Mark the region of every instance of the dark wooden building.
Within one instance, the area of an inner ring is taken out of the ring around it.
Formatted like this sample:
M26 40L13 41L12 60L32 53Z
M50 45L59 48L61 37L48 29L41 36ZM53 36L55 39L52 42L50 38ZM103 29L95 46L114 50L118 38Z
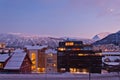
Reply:
M59 46L57 50L58 50L57 57L57 64L58 72L66 72L77 73L75 72L81 73L79 72L86 73L90 73L88 72L95 73L101 73L102 56L101 51L93 51L92 49L92 45L84 45L82 41L65 41L63 42L59 42Z

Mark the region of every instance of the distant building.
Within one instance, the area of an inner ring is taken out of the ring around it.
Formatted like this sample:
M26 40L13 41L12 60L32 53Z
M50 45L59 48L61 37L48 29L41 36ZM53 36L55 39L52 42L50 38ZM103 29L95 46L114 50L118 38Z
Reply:
M67 40L69 41L59 42L59 46L57 50L58 50L57 57L57 66L58 72L63 72L80 73L80 72L85 73L91 72L92 73L101 73L102 57L101 51L93 51L92 49L92 45L84 45L82 41L71 41Z
M32 63L29 57L26 52L20 50L16 50L11 57L7 62L4 68L4 71L10 73L8 72L13 73L30 73L31 71L31 67Z
M5 54L12 53L14 50L14 48L6 48L6 44L4 43L0 43L0 54Z
M46 73L56 73L57 71L57 51L53 49L47 49L45 52L45 65Z
M2 49L6 47L6 44L4 43L0 43L0 49Z
M45 72L45 50L46 50L48 46L44 45L45 46L40 46L37 45L33 46L25 46L25 49L30 58L32 62L32 64L31 68L32 72L39 72L37 73L41 72Z

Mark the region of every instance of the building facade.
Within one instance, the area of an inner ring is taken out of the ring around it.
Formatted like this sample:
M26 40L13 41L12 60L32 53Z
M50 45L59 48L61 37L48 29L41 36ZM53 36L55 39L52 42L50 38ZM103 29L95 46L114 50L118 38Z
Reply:
M82 41L65 41L63 42L59 42L59 47L56 49L58 50L57 57L57 66L58 72L65 72L78 73L82 72L83 73L90 73L88 72L95 73L101 73L102 61L102 56L100 51L94 51L92 50L92 46L90 45L84 45Z
M25 46L25 51L26 49L27 53L29 56L32 62L32 64L31 69L33 73L44 73L45 71L45 51L47 48L47 46Z
M45 52L45 65L46 73L56 73L57 71L57 51L53 49L47 49Z

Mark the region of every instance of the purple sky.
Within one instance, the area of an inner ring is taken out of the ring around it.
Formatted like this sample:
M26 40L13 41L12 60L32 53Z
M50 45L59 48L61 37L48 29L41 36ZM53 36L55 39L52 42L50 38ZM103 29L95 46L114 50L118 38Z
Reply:
M66 37L64 36L71 37L77 37L90 38L97 34L101 32L115 32L119 30L120 30L120 0L0 0L0 32L3 33L9 32L26 33L32 34L49 35L57 37Z

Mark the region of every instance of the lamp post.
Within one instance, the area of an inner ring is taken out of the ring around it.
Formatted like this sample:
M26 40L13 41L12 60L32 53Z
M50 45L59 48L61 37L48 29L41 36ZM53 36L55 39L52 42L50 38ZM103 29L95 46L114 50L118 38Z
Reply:
M90 61L89 64L89 80L91 80L91 60L88 61Z

